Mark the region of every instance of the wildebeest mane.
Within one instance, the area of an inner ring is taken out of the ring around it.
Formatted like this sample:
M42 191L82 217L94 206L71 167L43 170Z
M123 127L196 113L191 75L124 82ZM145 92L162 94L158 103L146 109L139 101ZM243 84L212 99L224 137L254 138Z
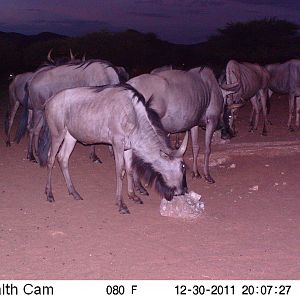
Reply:
M94 86L89 88L91 89L96 93L102 92L104 90L108 88L115 88L120 87L131 91L135 94L133 96L138 98L138 101L141 101L145 106L145 100L143 96L135 89L130 85L126 83L120 83L116 84L109 84L98 86Z
M151 109L152 95L145 105L146 110L149 118L152 124L153 124L157 131L160 136L164 137L164 139L166 143L169 148L172 148L171 141L170 143L170 139L167 134L161 122L161 120L157 112L152 108Z
M96 93L97 93L101 92L107 88L117 87L121 87L125 89L129 90L133 92L133 99L135 96L138 100L138 102L141 102L145 108L148 117L151 123L155 128L159 136L163 138L168 147L171 148L171 144L170 139L167 134L167 133L163 127L159 116L155 110L150 107L151 103L151 99L146 103L145 99L141 93L137 91L134 87L127 83L121 83L112 85L110 84L101 86L91 87L89 88L91 89Z
M85 69L89 67L91 64L96 63L100 63L106 66L104 67L107 68L111 68L115 71L118 76L120 82L124 82L125 80L126 79L122 77L120 72L118 68L110 62L105 60L97 59L90 59L90 60L79 63L76 69L81 68Z
M132 166L136 171L139 177L143 179L145 183L149 185L151 187L154 182L155 186L155 189L160 195L164 197L169 201L173 198L175 189L174 187L169 187L166 183L161 173L155 170L151 164L146 162L141 158L134 153L133 152L132 162Z

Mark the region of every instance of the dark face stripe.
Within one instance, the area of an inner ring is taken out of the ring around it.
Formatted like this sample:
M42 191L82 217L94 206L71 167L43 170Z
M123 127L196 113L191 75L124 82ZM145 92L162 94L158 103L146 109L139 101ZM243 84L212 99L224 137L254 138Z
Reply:
M151 164L146 162L135 154L133 154L132 166L136 171L139 177L143 179L149 186L152 186L155 181L155 189L158 193L169 201L173 198L175 190L174 186L173 188L168 186L163 178L162 174L155 170L154 169Z

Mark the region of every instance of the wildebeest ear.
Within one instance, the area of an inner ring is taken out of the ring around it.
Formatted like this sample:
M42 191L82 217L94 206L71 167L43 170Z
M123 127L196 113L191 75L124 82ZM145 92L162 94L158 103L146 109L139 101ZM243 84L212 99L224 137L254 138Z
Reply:
M165 159L170 160L170 156L166 153L161 150L160 151L160 156Z

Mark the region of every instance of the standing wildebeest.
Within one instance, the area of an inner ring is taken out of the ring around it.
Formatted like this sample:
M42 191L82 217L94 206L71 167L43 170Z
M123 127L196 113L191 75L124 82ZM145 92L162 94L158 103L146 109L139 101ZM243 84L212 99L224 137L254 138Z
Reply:
M296 112L296 126L299 127L300 111L300 60L293 59L281 64L271 64L266 66L266 68L270 74L270 82L269 87L272 92L280 94L289 94L289 114L287 126L290 131L295 131L291 125L294 111L295 103L295 99L297 99Z
M205 140L204 169L204 177L210 183L215 183L209 172L209 158L211 151L211 142L212 136L217 127L222 125L223 121L222 119L223 115L224 101L219 85L212 71L207 68L196 68L189 71L169 70L160 72L155 75L145 74L136 77L129 80L128 83L137 89L145 98L148 106L158 113L164 128L168 133L176 133L191 130L193 157L193 177L200 177L197 164L197 158L199 150L198 137L198 126L206 127ZM228 90L236 88L236 84L225 86Z
M12 81L9 86L9 97L8 110L6 115L5 124L5 130L7 137L6 144L7 146L11 146L11 142L10 135L12 126L15 116L16 113L21 103L21 105L23 105L23 101L25 94L25 86L27 82L31 79L34 73L32 72L27 72L25 73L19 74L13 77Z
M122 180L126 168L128 183L128 195L136 202L143 203L134 193L132 178L132 168L136 170L141 177L150 185L155 182L155 189L168 200L172 199L174 195L184 194L187 190L185 175L185 166L182 158L187 146L187 135L179 151L174 151L169 146L167 136L160 123L159 116L145 105L145 101L142 95L129 85L116 85L118 86L90 87L84 87L64 90L47 101L45 107L46 126L40 139L38 151L40 164L48 166L48 178L45 192L49 202L54 201L51 184L52 170L58 150L58 160L66 182L69 193L77 200L82 199L72 184L68 169L68 160L77 140L87 144L102 143L108 143L113 146L116 168L116 179L117 183L116 198L120 213L130 213L122 198ZM50 153L48 150L51 139Z
M48 52L47 59L38 69L33 72L28 72L16 75L17 76L10 75L10 78L12 81L9 86L9 99L8 110L6 115L5 124L5 130L7 137L6 145L9 146L11 145L10 135L13 122L17 111L20 105L24 106L25 88L27 83L28 85L33 77L39 73L39 72L47 70L59 65L64 62L79 62L79 60L76 60L70 48L70 58L66 57L52 59L51 55L53 48ZM29 113L28 121L26 126L29 126L31 119L32 112L30 104L28 104L28 115Z
M33 121L32 127L29 132L29 141L28 154L27 156L30 160L35 161L34 153L37 148L39 134L42 124L43 110L43 106L47 99L61 91L68 88L87 86L99 86L109 84L116 84L121 82L124 80L119 75L120 70L107 61L97 60L89 60L82 63L68 63L40 73L33 77L28 87L28 93L24 100L29 101L32 107L33 113ZM93 161L99 160L93 151L91 157ZM24 134L24 130L19 134L18 139ZM27 116L24 113L25 121Z
M268 85L270 77L268 71L263 67L257 64L245 63L239 63L235 60L231 60L227 63L226 70L226 84L220 86L224 88L227 84L238 83L239 85L237 92L227 96L227 103L232 109L232 113L233 117L230 125L233 133L235 135L234 118L237 108L239 108L245 101L250 99L253 109L250 119L250 127L249 131L256 130L258 125L260 106L260 102L263 113L263 126L262 135L267 135L267 130L266 126L267 122L267 111L268 89ZM254 111L255 113L255 119L253 119Z
M26 83L30 82L32 77L43 70L48 69L59 64L59 60L55 58L55 60L51 57L52 49L48 53L47 57L47 61L46 61L34 72L28 72L20 74L14 76L10 73L9 79L13 81L9 84L9 97L8 110L6 115L5 124L5 131L7 136L6 145L11 147L11 141L10 137L12 125L17 111L20 105L24 106L25 89ZM70 57L68 60L74 61L74 57L70 49ZM29 113L31 116L31 110L29 106ZM28 122L30 124L30 116Z

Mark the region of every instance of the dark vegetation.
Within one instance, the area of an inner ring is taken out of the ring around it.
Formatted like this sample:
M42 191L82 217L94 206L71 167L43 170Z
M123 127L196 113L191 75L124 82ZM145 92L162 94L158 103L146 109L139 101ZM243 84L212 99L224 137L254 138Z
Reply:
M116 33L104 31L92 33L80 37L72 38L51 33L43 33L33 36L26 36L21 34L0 32L0 51L1 63L0 76L4 78L11 72L15 74L35 69L46 59L48 51L53 48L53 58L69 56L69 48L79 59L85 54L87 59L94 58L99 58L110 61L116 65L124 66L132 76L147 72L156 67L171 64L179 68L188 68L203 65L208 65L218 72L224 67L229 59L234 59L242 61L256 62L262 64L281 62L294 58L300 58L300 38L298 33L299 25L286 21L272 18L241 23L230 23L219 30L205 42L192 45L179 45L160 40L152 33L145 34L132 30Z

